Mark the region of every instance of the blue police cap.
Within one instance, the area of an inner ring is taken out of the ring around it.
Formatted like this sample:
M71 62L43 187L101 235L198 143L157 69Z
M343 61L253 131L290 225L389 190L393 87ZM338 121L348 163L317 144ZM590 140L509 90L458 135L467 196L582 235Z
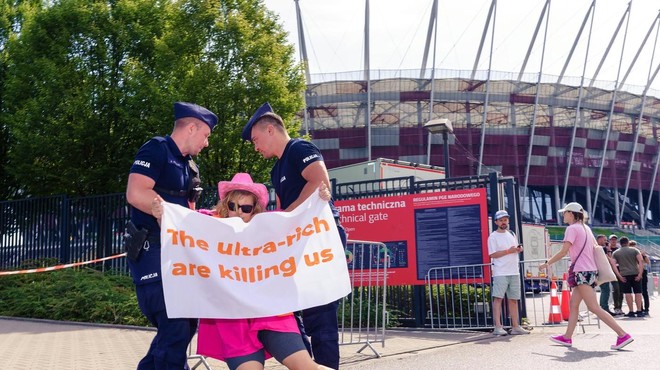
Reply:
M283 121L280 116L275 113L272 108L268 102L266 102L258 108L249 120L245 126L242 132L242 138L247 141L251 141L251 133L253 125L262 118L266 116L272 117L276 120L283 125Z
M186 102L174 102L174 110L175 120L183 118L190 117L198 119L207 124L212 131L218 122L217 116L212 112L205 108L195 104Z

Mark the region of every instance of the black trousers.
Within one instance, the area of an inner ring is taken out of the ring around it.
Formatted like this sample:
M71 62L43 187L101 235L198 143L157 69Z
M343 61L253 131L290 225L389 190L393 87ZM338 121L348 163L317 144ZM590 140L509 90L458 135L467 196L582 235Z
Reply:
M647 270L643 270L642 283L642 294L644 303L643 304L643 311L649 312L649 303L648 282L648 274Z
M157 330L156 334L147 353L137 366L137 370L175 370L188 369L187 360L187 349L190 342L196 332L198 320L185 318L173 319L168 318L166 313L162 282L157 282L136 286L136 292L139 306L142 312Z
M306 347L311 356L313 357L316 363L335 369L339 368L340 355L339 350L338 315L339 300L322 306L307 309L294 313ZM346 248L347 242L347 233L336 218L339 234L344 248ZM311 336L311 344L308 338Z

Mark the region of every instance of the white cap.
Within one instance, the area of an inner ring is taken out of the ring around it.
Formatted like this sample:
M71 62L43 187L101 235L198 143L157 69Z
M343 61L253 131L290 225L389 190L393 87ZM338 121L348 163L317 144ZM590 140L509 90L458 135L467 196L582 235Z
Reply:
M500 210L495 213L494 220L496 221L501 218L504 217L510 217L507 211L505 210Z
M567 211L581 213L585 213L584 209L583 208L579 203L575 202L573 202L566 204L563 209L558 210L559 214Z

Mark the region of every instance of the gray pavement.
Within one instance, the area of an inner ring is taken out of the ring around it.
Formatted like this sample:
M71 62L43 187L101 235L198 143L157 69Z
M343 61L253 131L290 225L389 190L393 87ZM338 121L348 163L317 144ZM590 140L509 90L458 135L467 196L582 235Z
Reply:
M622 351L611 351L608 347L616 341L613 332L603 324L584 328L586 332L576 331L573 348L558 346L547 340L548 336L563 333L564 325L533 328L531 335L498 337L486 332L442 332L427 330L392 329L387 331L385 345L373 344L373 348L380 354L379 359L371 349L358 345L341 345L341 369L463 369L479 367L496 368L545 368L552 369L575 368L577 361L582 366L609 368L627 365L647 369L660 369L660 346L660 308L656 307L660 300L655 297L651 303L651 316L644 318L616 318L620 325L634 336L635 341ZM30 320L0 317L0 369L55 369L133 369L146 351L155 332L149 329L39 320ZM227 367L221 362L209 358L208 362L212 370L223 370ZM266 369L280 370L285 368L273 360L268 360ZM197 361L191 360L188 364L195 365Z

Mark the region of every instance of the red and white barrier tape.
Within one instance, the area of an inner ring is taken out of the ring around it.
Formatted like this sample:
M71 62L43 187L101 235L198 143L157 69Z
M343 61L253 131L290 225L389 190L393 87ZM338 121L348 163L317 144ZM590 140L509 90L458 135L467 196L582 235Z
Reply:
M23 274L43 272L52 271L67 268L100 262L108 260L122 257L126 256L126 253L122 253L117 255L101 258L83 262L80 262L41 268L31 269L12 271L0 271L0 276L7 275Z

